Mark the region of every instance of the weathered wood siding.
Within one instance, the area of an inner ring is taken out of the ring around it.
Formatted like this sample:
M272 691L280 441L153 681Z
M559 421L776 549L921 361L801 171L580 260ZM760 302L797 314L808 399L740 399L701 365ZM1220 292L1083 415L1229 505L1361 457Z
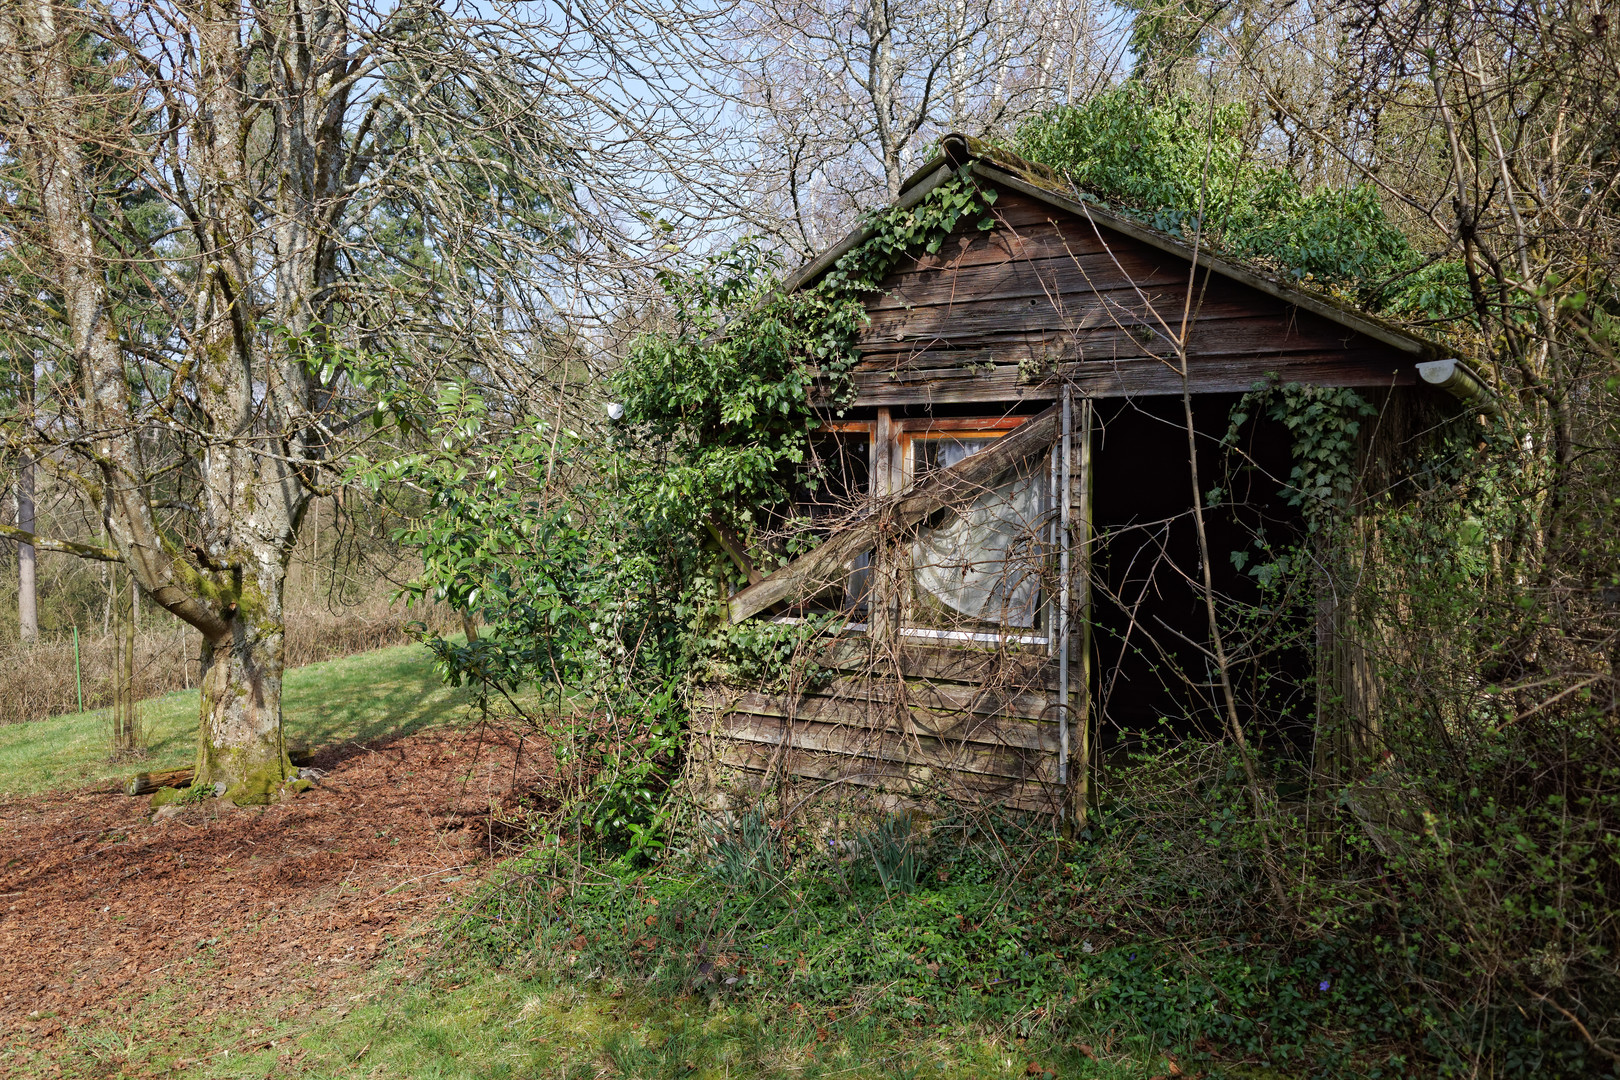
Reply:
M863 637L830 647L818 661L832 672L810 691L792 694L764 692L743 687L717 686L706 691L693 748L695 763L708 789L752 791L787 779L835 795L856 792L890 800L928 802L941 798L1056 815L1065 800L1058 779L1059 736L1055 706L1056 664L1042 652L908 645L878 656Z
M1165 362L1175 356L1166 334L1179 334L1186 302L1190 263L1183 259L1092 224L1020 193L1003 190L994 207L999 227L987 232L965 222L937 253L907 260L883 281L884 292L868 303L871 320L857 341L863 358L854 374L858 405L872 406L1052 399L1065 379L1081 394L1100 397L1181 392L1180 376ZM1384 344L1237 282L1200 273L1189 318L1188 353L1195 392L1245 391L1269 372L1286 381L1338 386L1408 386L1416 380L1411 362Z
M856 415L874 417L876 478L892 435L890 407L904 407L913 419L935 405L980 405L988 417L1025 403L1054 401L1067 385L1077 399L1182 393L1184 379L1176 363L1184 324L1189 388L1199 394L1244 392L1269 376L1304 384L1385 389L1414 385L1420 344L1390 339L1384 327L1348 312L1341 324L1331 302L1290 294L1237 267L1190 277L1191 261L1127 222L1097 226L1077 204L1068 210L1020 189L1017 179L991 179L999 185L992 231L967 221L933 254L899 264L867 303L870 320L856 342L861 358L853 374ZM887 800L947 798L1058 815L1066 806L1082 812L1086 771L1084 725L1090 723L1088 619L1089 445L1071 479L1074 547L1072 706L1077 724L1068 792L1059 784L1058 663L1043 651L852 639L832 649L823 662L837 673L812 689L790 694L758 687L711 687L704 696L691 760L701 787L759 789L787 781L805 796L861 790ZM769 578L734 598L733 619L755 617L798 593ZM826 559L838 571L868 538L828 542ZM910 520L885 526L882 543L900 543ZM900 494L880 485L880 500Z

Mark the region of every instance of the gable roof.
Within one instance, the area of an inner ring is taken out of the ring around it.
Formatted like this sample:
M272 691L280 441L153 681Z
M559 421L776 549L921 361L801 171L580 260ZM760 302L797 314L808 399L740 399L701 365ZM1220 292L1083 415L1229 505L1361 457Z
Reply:
M1431 362L1449 358L1440 346L1403 328L1324 295L1288 284L1276 277L1236 263L1206 249L1195 250L1190 244L1083 199L1075 187L1049 167L1031 162L966 135L952 133L941 139L939 152L906 180L895 206L902 209L919 203L928 193L962 170L989 183L1014 190L1105 229L1124 235L1225 278L1312 313L1401 352L1415 362ZM872 227L859 227L806 263L784 280L784 288L791 292L814 282L843 256L877 234Z

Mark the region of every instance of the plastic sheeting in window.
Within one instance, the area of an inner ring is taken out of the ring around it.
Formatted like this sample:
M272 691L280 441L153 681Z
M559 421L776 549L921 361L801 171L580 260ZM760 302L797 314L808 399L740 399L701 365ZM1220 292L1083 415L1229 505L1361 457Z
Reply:
M1039 577L1043 550L1040 540L1045 523L1045 459L1037 458L1010 469L966 505L951 511L939 525L921 528L909 551L916 587L947 608L972 619L1012 627L1034 627L1040 611ZM925 468L946 468L992 444L992 439L919 439L913 444L919 473Z

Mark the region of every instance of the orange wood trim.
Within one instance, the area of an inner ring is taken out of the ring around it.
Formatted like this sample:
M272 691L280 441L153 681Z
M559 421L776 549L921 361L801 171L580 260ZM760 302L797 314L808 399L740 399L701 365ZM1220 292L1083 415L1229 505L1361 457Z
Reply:
M1001 434L1018 427L1030 418L1023 416L1008 416L997 418L922 418L897 421L895 426L902 432L925 435L932 432L949 432L953 433L972 432Z

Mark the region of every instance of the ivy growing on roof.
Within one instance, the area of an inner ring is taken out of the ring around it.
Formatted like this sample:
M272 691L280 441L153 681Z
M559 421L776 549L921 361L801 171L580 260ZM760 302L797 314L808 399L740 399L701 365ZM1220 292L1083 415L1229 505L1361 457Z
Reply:
M1286 169L1258 162L1244 135L1249 119L1241 102L1212 106L1184 95L1158 98L1138 83L1129 83L1080 105L1054 109L1021 124L1009 139L1012 151L1065 175L1078 189L1153 227L1189 242L1198 234L1201 243L1378 312L1409 318L1440 320L1463 317L1468 313L1466 280L1459 262L1425 257L1387 216L1376 189L1368 184L1307 188Z

